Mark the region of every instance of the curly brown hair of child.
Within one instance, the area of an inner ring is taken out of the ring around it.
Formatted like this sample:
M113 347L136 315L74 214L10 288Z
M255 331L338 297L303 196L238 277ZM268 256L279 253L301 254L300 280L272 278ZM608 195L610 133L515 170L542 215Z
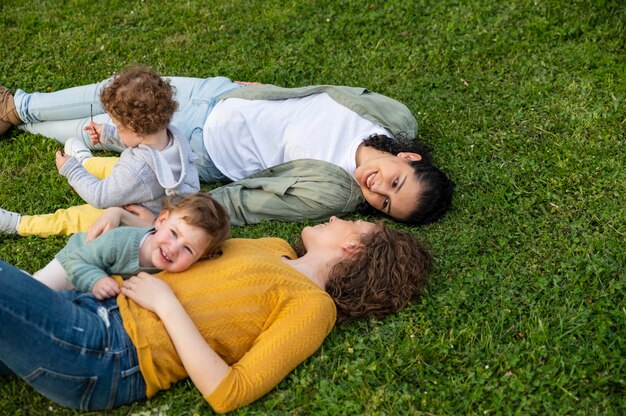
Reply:
M175 92L169 81L163 78L150 68L143 66L130 66L119 72L101 91L100 99L106 112L117 122L136 133L146 135L153 134L167 127L178 105L175 99Z

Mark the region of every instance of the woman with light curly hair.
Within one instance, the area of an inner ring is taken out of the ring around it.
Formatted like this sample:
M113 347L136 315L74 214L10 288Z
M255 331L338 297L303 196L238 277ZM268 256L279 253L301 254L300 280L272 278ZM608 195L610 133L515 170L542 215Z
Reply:
M303 253L299 258L286 241L277 238L231 239L222 244L222 256L197 263L182 273L161 272L157 277L144 273L120 282L121 294L116 298L98 300L92 296L73 292L56 293L7 263L0 263L0 374L16 374L42 394L61 405L84 410L103 410L149 398L187 376L216 412L227 412L256 400L271 390L295 368L318 349L335 324L358 318L382 318L399 310L421 294L431 268L431 256L410 233L363 221L346 221L331 216L329 222L304 228L301 234ZM108 210L106 225L97 224L95 233L121 220L136 225L137 218L120 209Z

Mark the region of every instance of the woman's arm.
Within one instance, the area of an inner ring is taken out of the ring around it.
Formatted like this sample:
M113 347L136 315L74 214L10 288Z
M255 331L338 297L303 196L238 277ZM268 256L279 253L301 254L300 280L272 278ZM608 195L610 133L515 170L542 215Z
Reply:
M277 301L271 314L265 322L262 332L257 336L249 350L233 364L224 379L211 395L205 397L215 411L221 413L231 411L258 399L273 389L293 370L317 350L331 330L335 321L335 306L330 296L319 290L295 292Z
M355 210L363 200L362 194L359 186L349 173L336 165L318 160L301 159L272 167L235 182L210 190L210 195L228 211L232 225L254 224L269 219L277 219L285 221L303 221L307 219L326 219L333 215L344 215Z
M257 400L272 389L296 367L317 350L332 328L335 321L335 307L331 298L323 292L298 293L279 302L263 330L246 353L230 366L208 345L167 284L153 276L143 273L122 283L122 293L143 307L156 313L162 321L188 374L193 382L216 412L221 413L227 412Z
M206 342L184 309L167 283L149 274L143 272L123 282L122 287L122 293L143 307L157 314L163 323L189 376L194 384L205 397L211 394L224 379L230 367Z

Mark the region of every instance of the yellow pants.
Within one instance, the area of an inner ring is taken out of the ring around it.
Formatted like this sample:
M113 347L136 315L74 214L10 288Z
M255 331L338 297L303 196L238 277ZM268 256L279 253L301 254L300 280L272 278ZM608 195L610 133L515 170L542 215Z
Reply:
M52 214L34 215L23 215L18 226L18 234L21 236L33 236L47 237L51 235L69 235L74 233L87 231L90 225L102 214L103 210L99 209L87 204L76 206L65 209L61 209ZM102 179L109 175L119 159L118 157L93 157L86 160L84 166L87 171L100 179Z

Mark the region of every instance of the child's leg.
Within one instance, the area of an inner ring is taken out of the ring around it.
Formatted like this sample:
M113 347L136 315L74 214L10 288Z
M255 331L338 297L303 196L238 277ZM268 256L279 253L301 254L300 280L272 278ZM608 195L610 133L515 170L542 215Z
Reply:
M110 175L114 167L119 161L119 157L92 157L85 160L83 165L87 171L101 180Z
M33 235L43 237L47 237L51 235L69 235L74 233L87 231L90 225L102 214L103 210L95 208L87 204L58 210L54 214L33 215L22 215L17 231L20 236L29 236Z
M59 261L55 258L42 269L33 274L33 278L39 281L55 291L68 290L75 289L68 280L68 275Z
M14 212L6 210L0 208L0 233L15 234L17 231L18 226L21 220L21 214Z
M16 233L22 236L29 236L34 235L44 237L52 235L69 235L78 232L83 232L101 215L102 211L89 205L83 205L59 210L52 214L48 214L29 216L5 210L0 208L0 233L14 234ZM92 157L85 160L84 166L87 171L102 180L109 175L119 160L119 157Z
M58 210L54 214L31 215L21 215L0 209L0 232L15 233L14 228L20 236L34 236L46 237L53 235L70 235L79 232L85 232L94 221L102 214L103 210L87 204ZM119 160L117 157L93 157L85 160L85 168L88 172L101 179L109 175Z

